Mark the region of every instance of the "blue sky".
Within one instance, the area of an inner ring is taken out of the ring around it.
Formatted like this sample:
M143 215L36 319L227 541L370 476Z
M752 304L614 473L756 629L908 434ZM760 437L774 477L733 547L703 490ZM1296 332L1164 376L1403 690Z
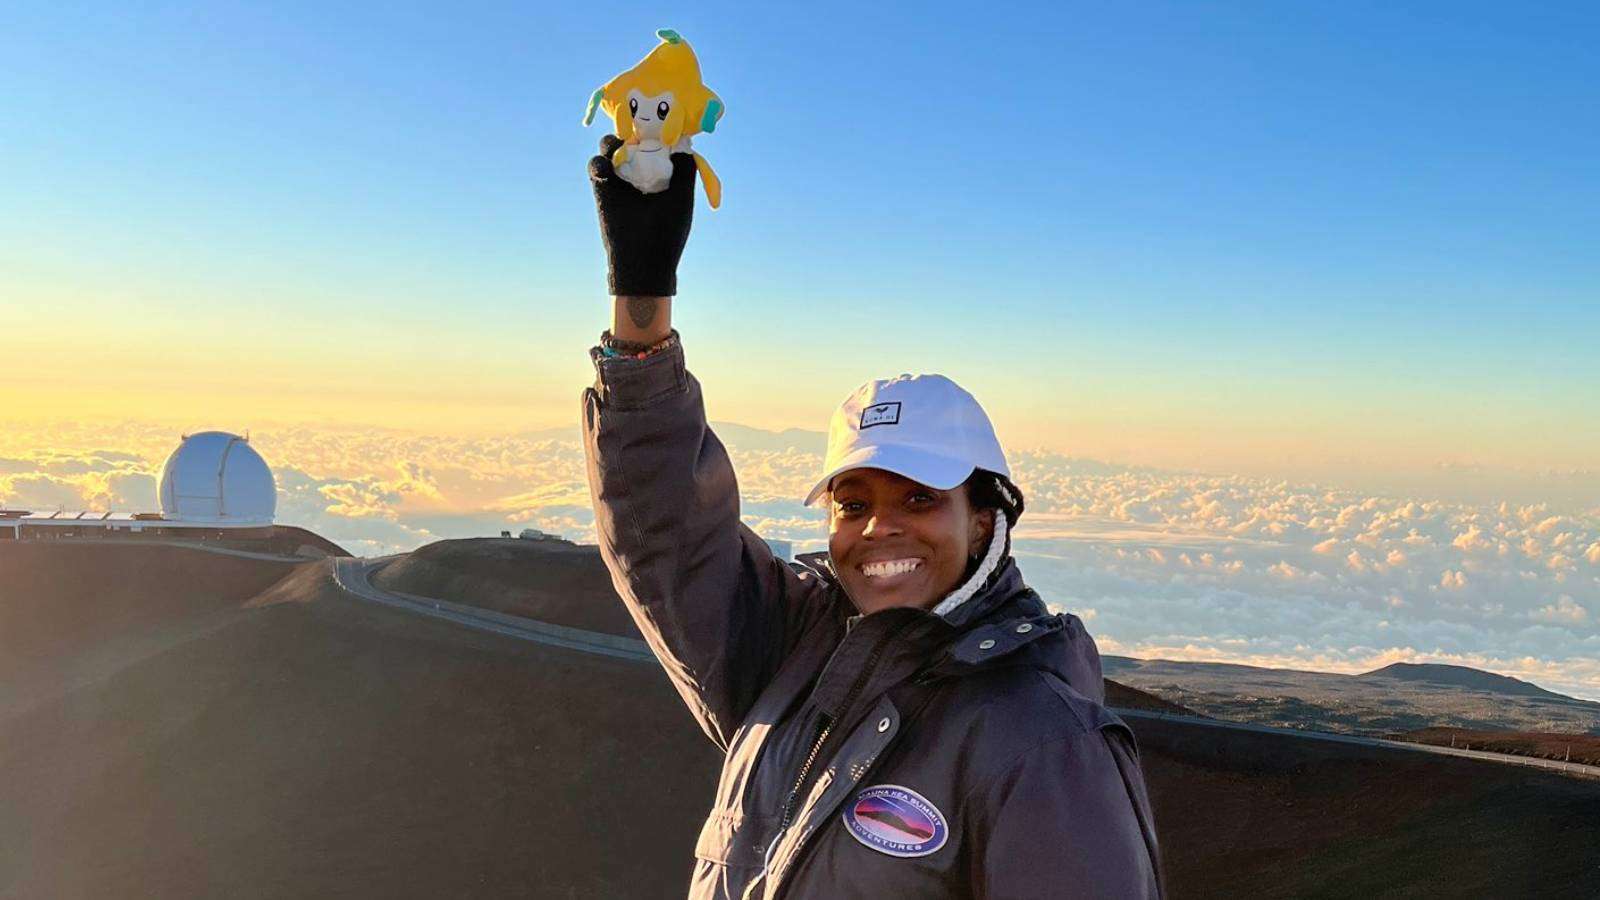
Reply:
M821 426L836 399L864 379L898 370L946 370L984 398L1013 441L1146 462L1261 471L1290 456L1314 472L1468 462L1526 468L1591 468L1600 431L1600 251L1600 118L1594 107L1600 15L1592 5L1261 5L757 6L744 5L553 7L505 4L23 5L0 36L8 73L0 105L0 268L12 274L0 323L34 353L156 352L181 383L225 365L240 388L218 391L195 415L233 406L357 420L390 390L382 416L510 428L569 422L588 366L582 349L604 323L603 262L582 167L602 130L578 126L589 91L651 48L654 28L672 26L690 40L729 111L717 133L696 142L726 184L722 210L698 209L676 313L718 417L768 426ZM176 403L153 372L129 409ZM430 406L406 407L440 381L417 373L417 359L450 371ZM246 388L277 370L281 403ZM87 398L97 387L88 374L69 387Z
M578 448L537 429L574 429L590 344L610 317L586 164L602 131L578 124L591 90L650 50L659 26L682 32L729 110L717 131L695 143L724 179L723 208L698 207L674 313L713 420L820 430L837 400L865 379L908 370L949 373L984 401L1030 494L1030 579L1084 614L1108 651L1359 671L1399 659L1463 662L1600 697L1600 246L1600 8L1590 4L1059 4L1031 6L634 6L35 3L8 7L0 33L0 349L0 505L148 509L159 463L181 431L249 429L280 474L282 516L374 553L528 524L592 540ZM820 525L796 504L817 461L795 447L739 456L747 517L765 533L815 542Z

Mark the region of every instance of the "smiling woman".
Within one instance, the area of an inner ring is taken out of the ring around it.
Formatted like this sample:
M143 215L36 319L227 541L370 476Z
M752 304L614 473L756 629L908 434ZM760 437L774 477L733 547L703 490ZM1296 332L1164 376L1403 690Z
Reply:
M928 608L953 590L975 565L993 530L993 511L973 508L964 485L957 490L939 491L892 472L864 467L836 478L831 494L829 553L843 586L861 613L868 614L895 606Z
M995 535L996 516L1013 525L1022 508L1022 495L1005 476L977 468L958 489L942 491L882 468L860 468L831 479L828 554L848 595L863 614L897 606L931 609L976 574Z
M971 395L941 375L904 376L866 383L844 402L832 419L825 473L811 491L807 501L829 500L829 557L853 603L863 615L896 606L950 610L971 593L957 594L960 583L972 581L996 535L996 512L1013 525L1022 508L1021 492L1011 484L1003 453L986 414Z
M695 898L886 896L905 898L1020 896L1159 897L1159 857L1148 797L1131 729L1106 708L1098 650L1076 615L1050 614L1010 556L1010 533L1024 505L987 414L970 394L942 375L907 376L868 382L844 400L832 418L824 469L806 501L829 500L830 548L792 569L740 520L738 488L728 454L708 426L698 381L687 371L669 300L691 217L694 167L677 154L668 190L647 195L620 179L611 163L614 137L589 164L611 269L613 325L591 351L598 381L583 394L585 447L599 545L617 591L687 705L725 757L717 801L700 834L690 895Z

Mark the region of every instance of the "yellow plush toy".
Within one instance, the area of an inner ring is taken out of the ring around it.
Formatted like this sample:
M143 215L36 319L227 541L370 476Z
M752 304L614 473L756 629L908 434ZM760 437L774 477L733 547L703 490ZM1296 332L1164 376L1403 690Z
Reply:
M624 141L611 158L617 174L643 192L654 193L666 189L672 173L670 153L691 153L712 209L720 206L721 184L708 162L691 148L691 135L701 132L713 132L725 109L718 95L702 83L699 65L693 50L674 30L662 29L655 32L662 42L637 64L608 82L592 94L582 122L590 125L598 107L614 119L616 135Z

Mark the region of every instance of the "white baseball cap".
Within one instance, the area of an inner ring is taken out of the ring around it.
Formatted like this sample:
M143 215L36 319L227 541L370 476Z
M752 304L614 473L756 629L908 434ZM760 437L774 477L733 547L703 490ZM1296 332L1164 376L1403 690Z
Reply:
M977 469L985 469L1010 478L1009 468L989 418L973 396L945 376L935 374L915 375L903 374L894 378L869 381L850 394L832 415L822 476L804 502L809 507L828 491L832 480L845 471L860 468L879 468L939 490L950 490L960 485Z

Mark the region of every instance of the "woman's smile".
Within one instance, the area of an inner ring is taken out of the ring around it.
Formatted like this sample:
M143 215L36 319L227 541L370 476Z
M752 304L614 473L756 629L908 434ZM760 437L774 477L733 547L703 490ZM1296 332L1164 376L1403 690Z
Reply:
M859 589L864 593L886 596L899 593L916 593L915 587L924 580L930 570L925 564L924 558L913 556L900 557L862 563L856 567L864 578Z
M929 608L956 587L966 572L971 547L984 538L990 519L970 506L964 487L948 491L934 489L895 473L869 467L842 472L831 486L829 553L839 570L841 583L861 613L868 614L891 607Z
M899 576L909 574L917 570L923 562L922 558L911 557L863 563L858 567L864 575L875 580L878 585L892 582Z

